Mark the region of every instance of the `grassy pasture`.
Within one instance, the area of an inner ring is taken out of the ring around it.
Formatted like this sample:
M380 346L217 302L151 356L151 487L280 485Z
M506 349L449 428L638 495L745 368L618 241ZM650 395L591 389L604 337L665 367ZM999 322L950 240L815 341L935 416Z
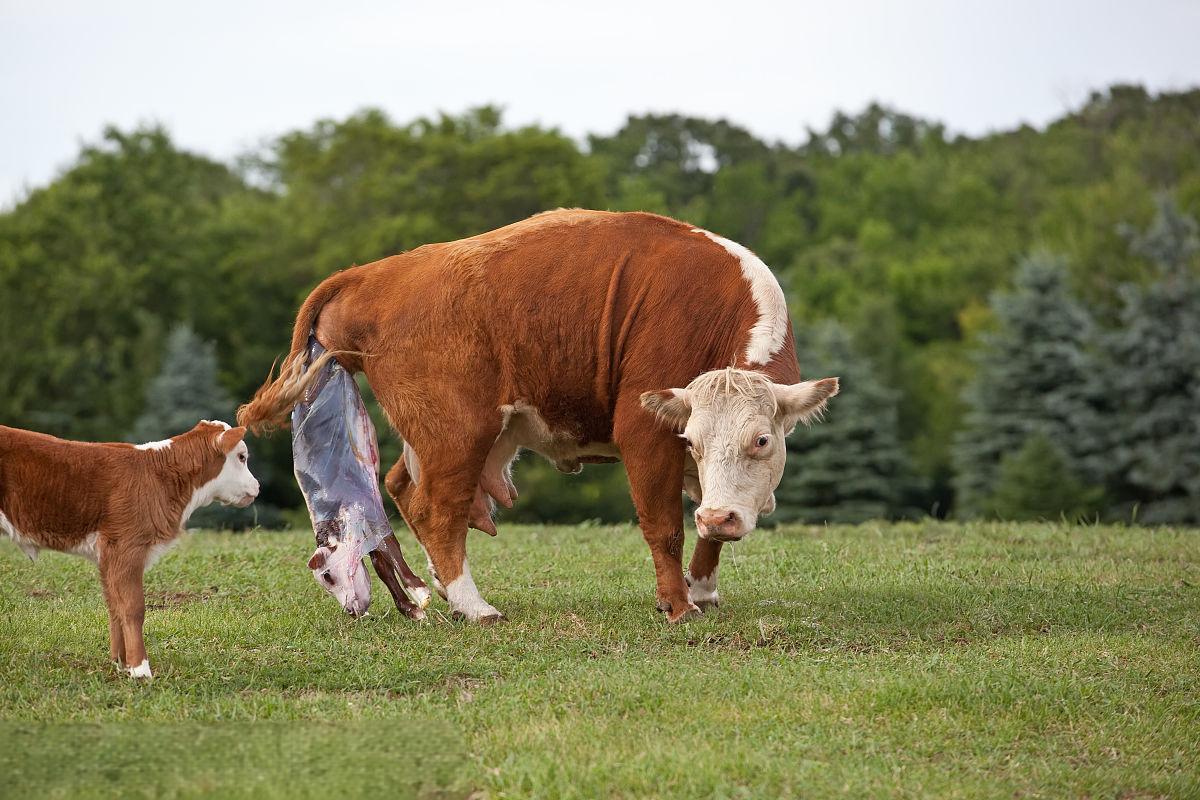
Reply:
M15 547L0 544L0 796L495 797L1200 797L1200 531L932 523L762 530L728 553L721 573L722 607L699 622L669 628L653 608L653 574L646 548L633 527L503 527L497 540L472 533L472 569L485 596L510 617L506 623L485 629L450 620L438 600L430 624L416 626L396 614L378 581L372 617L352 622L318 588L303 565L312 541L308 532L190 535L149 573L148 647L157 678L143 684L119 677L107 662L106 615L92 564L51 553L31 565ZM406 533L401 540L413 565L423 561Z

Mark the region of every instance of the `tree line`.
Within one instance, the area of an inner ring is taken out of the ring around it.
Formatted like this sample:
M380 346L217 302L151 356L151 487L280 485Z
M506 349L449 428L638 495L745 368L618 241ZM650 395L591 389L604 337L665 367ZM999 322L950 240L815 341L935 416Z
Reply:
M578 142L549 127L509 127L493 106L399 123L375 109L287 133L226 164L182 150L162 128L108 129L49 185L31 191L0 217L0 423L84 439L161 438L203 417L231 417L235 399L248 397L286 344L295 309L313 285L334 270L418 246L475 234L554 207L637 209L669 214L748 245L774 268L791 303L804 375L840 374L844 387L822 424L793 435L788 471L778 494L780 519L818 521L943 514L1200 523L1200 369L1195 218L1200 214L1200 90L1156 94L1135 86L1113 86L1039 131L1029 126L979 137L951 136L942 125L877 105L835 118L799 145L767 142L732 122L666 114L633 116L615 133ZM570 522L632 518L619 467L596 467L567 479L533 458L518 465L522 501L505 518ZM258 522L276 521L274 510L298 507L286 435L252 443L264 487ZM383 459L396 457L399 444L385 435Z

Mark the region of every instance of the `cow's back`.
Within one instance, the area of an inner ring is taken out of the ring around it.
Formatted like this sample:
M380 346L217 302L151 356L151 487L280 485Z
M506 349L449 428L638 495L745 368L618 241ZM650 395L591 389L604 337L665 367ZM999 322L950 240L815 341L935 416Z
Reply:
M549 422L565 427L595 426L578 432L584 438L606 437L617 399L650 389L685 385L703 371L729 366L754 366L783 381L796 377L794 346L784 310L785 339L769 364L746 364L747 341L761 314L740 261L710 235L687 224L653 214L560 209L461 241L431 245L341 273L353 299L334 310L347 340L326 345L372 352L383 365L389 353L401 350L414 387L437 383L429 377L449 361L497 406L522 400L538 407ZM371 376L371 358L362 367Z

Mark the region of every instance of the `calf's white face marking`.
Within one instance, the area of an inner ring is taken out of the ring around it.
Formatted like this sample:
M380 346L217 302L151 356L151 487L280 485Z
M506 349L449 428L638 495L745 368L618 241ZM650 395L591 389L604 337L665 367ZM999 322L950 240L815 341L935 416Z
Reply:
M366 614L370 603L370 581L362 563L362 543L353 541L342 542L332 536L326 545L319 546L310 558L308 565L317 583L337 600L346 612L356 617Z
M223 504L244 507L253 502L259 491L259 484L250 471L248 465L249 457L247 444L239 438L238 444L226 453L225 462L219 475L210 483L211 499ZM221 438L225 439L230 433L224 433Z
M701 503L695 514L699 536L719 541L735 541L755 528L758 515L771 513L775 506L773 492L782 478L786 455L784 439L799 422L807 423L820 416L828 400L838 392L837 377L788 385L775 384L760 372L728 369L704 373L685 388L663 389L642 394L642 405L681 432L689 455L695 464L696 477L685 476L685 484L693 493L698 482Z
M185 525L193 512L215 501L225 505L231 505L241 508L252 504L259 491L259 484L248 468L249 457L248 448L243 439L246 430L242 427L232 429L224 422L205 421L199 424L213 424L222 426L223 432L216 438L215 445L224 455L224 461L220 472L215 478L195 489L181 516L180 526Z

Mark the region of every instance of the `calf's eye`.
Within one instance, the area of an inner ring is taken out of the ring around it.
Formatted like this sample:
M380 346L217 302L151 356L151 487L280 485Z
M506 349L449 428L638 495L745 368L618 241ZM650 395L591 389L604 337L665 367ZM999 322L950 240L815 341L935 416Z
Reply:
M761 448L766 447L769 442L769 438L764 435L758 437L756 441L756 447Z
M329 572L324 572L321 577L327 584L331 586L335 584L335 580Z

